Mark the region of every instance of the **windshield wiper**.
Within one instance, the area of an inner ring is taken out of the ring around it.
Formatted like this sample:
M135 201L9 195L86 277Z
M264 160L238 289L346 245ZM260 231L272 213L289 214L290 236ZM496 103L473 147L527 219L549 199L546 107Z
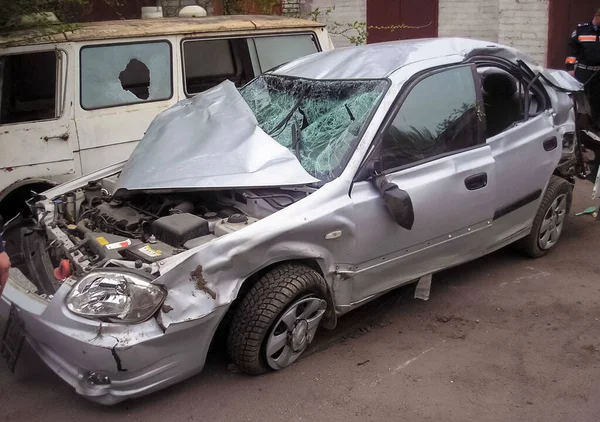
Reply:
M355 118L350 108L346 102L344 105L346 109L347 113L348 113L351 120L351 121L355 121Z
M277 131L285 127L295 112L300 106L305 96L310 89L310 87L303 91L300 95L298 100L287 115L267 134L272 137Z
M302 108L297 108L302 117L302 124L299 129L295 121L292 124L292 148L295 152L298 159L300 159L300 151L302 140L301 136L301 132L308 126L308 119L305 112Z
M299 154L300 150L301 138L301 128L299 131L295 121L292 125L291 129L292 133L292 144L291 146L294 151L297 158L300 159L300 155Z

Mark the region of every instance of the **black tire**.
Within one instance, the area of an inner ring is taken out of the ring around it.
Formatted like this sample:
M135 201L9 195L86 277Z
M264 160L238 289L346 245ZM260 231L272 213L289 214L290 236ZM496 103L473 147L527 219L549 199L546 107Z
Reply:
M564 179L553 175L549 184L534 220L531 232L529 235L519 240L515 245L519 251L532 258L538 258L547 254L554 245L547 249L543 249L540 245L539 239L541 227L545 216L554 200L560 195L565 194L567 198L566 219L570 212L572 200L572 185ZM563 229L564 231L564 222Z
M241 371L250 374L261 374L273 369L267 363L265 352L266 336L274 329L273 325L286 310L298 299L309 296L314 296L324 300L327 296L327 290L325 280L318 272L305 265L293 263L286 263L272 269L262 276L243 298L234 314L231 324L228 337L228 351L232 359Z

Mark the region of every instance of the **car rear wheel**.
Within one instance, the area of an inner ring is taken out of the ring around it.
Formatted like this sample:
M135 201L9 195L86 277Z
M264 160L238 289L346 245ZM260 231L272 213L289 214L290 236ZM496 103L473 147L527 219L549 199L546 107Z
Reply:
M270 370L278 370L289 366L301 356L313 340L316 332L327 308L326 295L326 285L322 276L314 270L306 266L298 264L284 264L271 270L262 276L242 300L232 319L228 340L229 354L237 366L244 372L251 374L260 374Z
M567 215L570 211L572 199L572 186L565 180L553 175L551 180L535 217L531 233L526 237L517 242L517 247L523 252L531 257L536 258L543 256L553 247L556 245L562 233Z

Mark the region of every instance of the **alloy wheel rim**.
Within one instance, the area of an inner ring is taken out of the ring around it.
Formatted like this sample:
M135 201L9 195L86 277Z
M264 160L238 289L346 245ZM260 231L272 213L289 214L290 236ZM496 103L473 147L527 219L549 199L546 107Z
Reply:
M325 300L315 297L306 297L292 303L284 312L274 325L269 334L265 349L266 359L268 364L271 368L276 370L285 368L297 360L314 338L316 332L320 322L324 315L327 305Z
M542 222L539 233L538 242L541 249L547 250L553 247L558 241L562 232L562 230L567 211L567 198L566 194L562 194L557 196L548 209Z

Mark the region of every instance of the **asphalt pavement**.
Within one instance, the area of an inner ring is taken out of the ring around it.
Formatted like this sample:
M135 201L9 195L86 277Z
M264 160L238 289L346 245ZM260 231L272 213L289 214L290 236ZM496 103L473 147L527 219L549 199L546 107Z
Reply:
M219 349L212 352L204 373L150 396L111 407L97 405L80 398L27 348L14 375L0 362L0 421L165 421L352 421L599 421L600 414L600 224L590 216L575 217L571 215L559 244L548 256L537 260L527 259L508 248L481 259L434 276L429 301L413 299L414 286L399 289L341 318L335 331L321 331L309 353L287 370L256 377L246 376L236 372ZM581 182L577 188L572 213L590 206L591 183Z

